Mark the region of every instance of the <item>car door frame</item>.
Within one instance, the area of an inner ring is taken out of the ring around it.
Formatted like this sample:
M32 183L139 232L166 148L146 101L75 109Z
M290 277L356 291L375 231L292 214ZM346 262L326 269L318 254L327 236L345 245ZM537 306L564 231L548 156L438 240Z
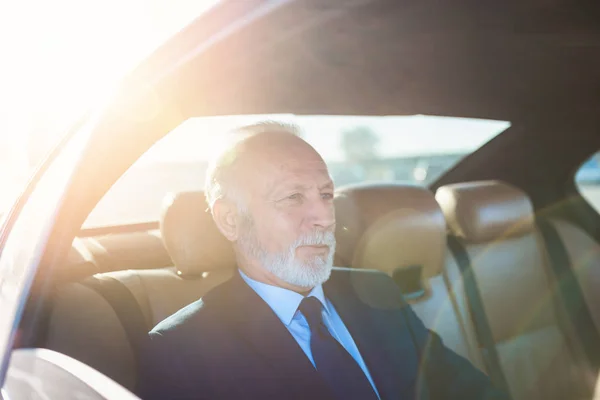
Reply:
M0 387L3 387L21 316L29 295L29 289L39 265L39 261L47 243L53 223L52 219L60 205L68 183L80 160L78 156L86 145L91 131L81 130L86 119L85 115L73 125L32 176L4 219L0 234L0 308L2 312L0 316ZM28 217L42 217L35 235L24 240L21 236L33 228L21 225L27 224ZM13 288L12 297L2 294ZM21 267L13 267L20 261L25 261ZM24 250L29 250L31 254L24 254Z

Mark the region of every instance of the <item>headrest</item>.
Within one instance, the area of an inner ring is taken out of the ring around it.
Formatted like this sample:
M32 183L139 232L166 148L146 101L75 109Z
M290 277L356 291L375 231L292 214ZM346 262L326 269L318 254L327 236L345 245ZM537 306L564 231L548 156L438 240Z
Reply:
M236 264L234 251L230 243L220 232L214 222L203 192L183 192L167 195L164 201L160 224L162 239L180 275L200 275L205 272L221 269L235 268Z
M497 181L479 181L442 186L438 189L435 196L443 211L452 234L462 238L469 243L481 243L503 238L517 237L533 231L535 226L533 206L527 195L520 190L508 184Z
M399 271L418 268L422 278L428 278L440 272L445 258L446 244L446 227L444 218L440 208L431 192L425 188L400 184L365 184L358 186L350 186L338 189L335 199L336 215L336 265L380 270L392 276Z

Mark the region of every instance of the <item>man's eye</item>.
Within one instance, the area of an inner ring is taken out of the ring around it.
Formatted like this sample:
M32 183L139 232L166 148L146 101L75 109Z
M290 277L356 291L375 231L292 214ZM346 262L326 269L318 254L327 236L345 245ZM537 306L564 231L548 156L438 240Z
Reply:
M287 197L287 199L292 200L299 200L301 199L301 195L300 193L296 193L294 194L293 194Z
M334 198L333 193L322 193L321 196L324 200L330 200Z

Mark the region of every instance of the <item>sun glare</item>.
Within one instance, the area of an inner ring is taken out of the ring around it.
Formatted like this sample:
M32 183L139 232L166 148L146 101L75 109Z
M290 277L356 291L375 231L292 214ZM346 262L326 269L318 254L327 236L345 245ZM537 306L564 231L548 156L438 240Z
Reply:
M206 10L216 4L218 0L105 0L101 1L79 0L21 0L0 2L0 119L0 183L3 188L0 198L0 213L5 209L30 175L42 156L57 142L64 131L90 106L107 94L118 80L154 49Z
M0 11L0 48L3 55L3 72L0 77L0 105L4 111L11 109L11 113L0 113L0 132L3 126L25 126L30 118L37 118L59 124L77 114L91 101L160 44L204 11L215 4L217 0L115 0L93 1L67 0L25 0L3 5Z

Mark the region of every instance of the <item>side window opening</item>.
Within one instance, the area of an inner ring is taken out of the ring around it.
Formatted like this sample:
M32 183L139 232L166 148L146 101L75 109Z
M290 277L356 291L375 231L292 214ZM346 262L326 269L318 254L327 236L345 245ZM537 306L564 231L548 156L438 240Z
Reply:
M327 164L336 187L370 181L397 181L427 186L465 157L511 126L509 121L421 115L403 116L359 116L267 114L202 117L194 117L184 122L149 149L115 184L93 210L83 225L83 229L101 228L153 222L158 221L162 202L167 192L196 191L203 190L206 170L210 159L226 141L227 133L236 127L267 120L293 124L299 128L301 136L319 152Z
M600 151L599 151L586 160L580 167L576 173L575 178L575 182L578 190L582 196L594 209L600 213Z

